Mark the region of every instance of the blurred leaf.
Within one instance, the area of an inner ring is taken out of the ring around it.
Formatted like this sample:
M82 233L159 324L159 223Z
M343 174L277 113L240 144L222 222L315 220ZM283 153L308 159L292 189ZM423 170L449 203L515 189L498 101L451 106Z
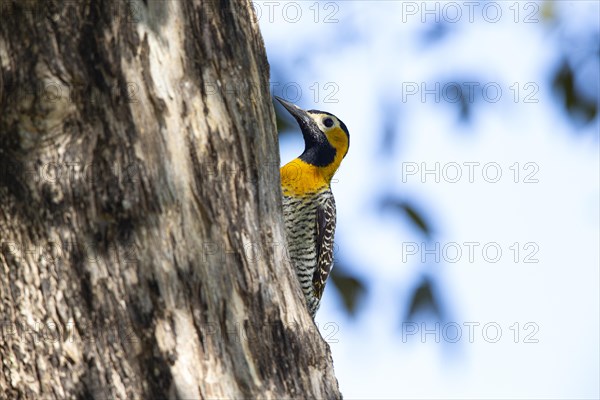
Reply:
M383 111L383 134L381 151L384 156L391 156L394 149L398 132L398 113L396 104L391 102L382 104L381 108Z
M598 107L596 102L588 99L578 92L575 83L575 73L567 60L563 60L560 66L555 73L552 84L553 88L562 99L565 110L571 119L575 121L582 119L586 123L592 120L596 117L598 111Z
M459 119L464 122L466 122L470 121L471 117L472 108L470 103L466 96L465 97L464 92L461 88L461 92L460 97L458 104L459 110Z
M543 20L552 22L556 19L556 15L555 11L554 2L553 0L547 0L542 3L541 12L541 16Z
M425 30L422 36L422 40L423 44L427 45L431 45L435 44L441 40L445 38L450 31L450 24L445 22L437 22L429 25L428 29Z
M403 200L390 198L387 198L382 201L381 207L384 209L391 209L399 212L407 216L412 223L427 237L431 237L431 228L429 224L422 215L414 206Z
M470 79L461 80L455 79L444 83L440 87L440 95L441 99L450 104L455 104L459 112L459 120L463 122L469 122L472 115L472 106L479 98L480 92L472 83L477 81Z
M407 321L411 321L415 316L417 314L421 312L428 311L432 313L437 319L442 320L443 318L442 312L438 304L433 285L430 279L426 277L424 277L420 285L416 289L413 294L407 315L405 319Z
M343 303L346 309L351 316L355 315L357 309L356 307L359 300L363 297L366 292L366 288L359 278L350 275L345 272L340 272L341 267L336 263L331 272L330 279L342 297Z
M428 225L423 218L413 207L406 203L402 205L402 206L409 217L415 225L419 227L424 234L428 236L430 231Z

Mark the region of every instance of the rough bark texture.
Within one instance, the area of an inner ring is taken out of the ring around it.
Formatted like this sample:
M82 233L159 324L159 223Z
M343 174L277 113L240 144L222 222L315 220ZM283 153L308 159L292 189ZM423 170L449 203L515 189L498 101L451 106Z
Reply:
M306 311L298 285L284 254L275 121L269 92L268 69L264 47L249 1L107 1L41 2L1 0L0 5L0 236L2 247L0 254L0 398L291 398L340 398L329 350Z

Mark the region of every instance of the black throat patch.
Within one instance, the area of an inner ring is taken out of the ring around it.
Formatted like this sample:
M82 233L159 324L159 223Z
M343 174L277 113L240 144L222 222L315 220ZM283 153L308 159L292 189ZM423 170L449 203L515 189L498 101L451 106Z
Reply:
M313 145L305 149L305 150L299 158L303 161L309 164L319 167L324 167L332 164L335 158L336 150L329 142L325 141Z

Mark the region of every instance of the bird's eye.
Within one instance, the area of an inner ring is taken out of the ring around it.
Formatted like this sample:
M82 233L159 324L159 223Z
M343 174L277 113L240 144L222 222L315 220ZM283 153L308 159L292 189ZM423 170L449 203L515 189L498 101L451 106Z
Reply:
M323 124L327 127L329 128L333 126L334 125L334 121L330 118L326 118L323 120Z

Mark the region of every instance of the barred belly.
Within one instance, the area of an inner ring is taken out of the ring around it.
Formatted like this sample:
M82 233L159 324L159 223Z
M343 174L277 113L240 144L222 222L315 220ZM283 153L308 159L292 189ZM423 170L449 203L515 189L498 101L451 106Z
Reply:
M291 262L294 267L310 313L314 317L319 306L320 299L316 294L313 284L313 278L318 265L317 226L317 208L324 205L328 200L332 199L333 195L329 188L325 188L317 193L308 193L301 197L283 196L283 206L287 244L287 251Z

